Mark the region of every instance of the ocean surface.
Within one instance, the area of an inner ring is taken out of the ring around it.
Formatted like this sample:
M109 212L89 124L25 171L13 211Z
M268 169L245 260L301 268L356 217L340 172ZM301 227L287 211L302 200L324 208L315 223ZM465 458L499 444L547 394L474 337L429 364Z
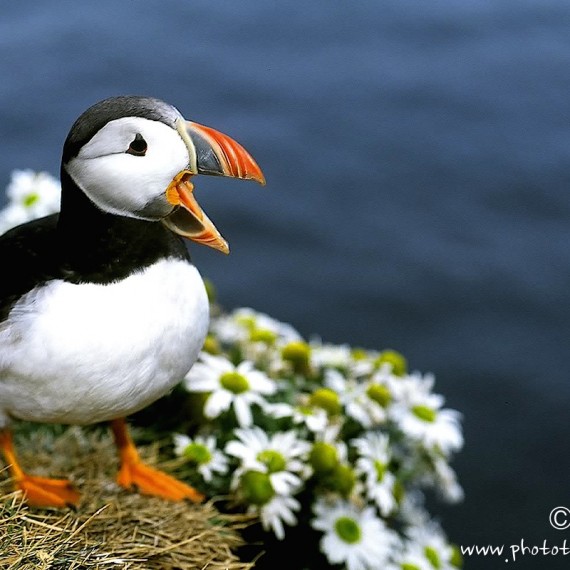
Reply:
M433 373L448 406L463 413L466 445L453 464L465 489L466 501L451 508L434 501L432 508L452 540L462 545L539 545L562 546L570 531L554 531L548 522L551 509L570 505L570 5L564 0L449 0L271 1L154 0L79 2L4 1L0 15L0 187L7 186L13 169L30 168L58 175L61 145L74 119L91 104L113 94L153 95L176 105L187 118L218 128L242 142L265 171L267 187L233 180L197 180L199 201L231 244L230 257L197 246L190 249L203 275L213 280L224 307L250 306L294 325L304 336L374 349L395 348L407 356L411 369ZM569 556L527 555L512 565L519 569L569 568ZM503 568L504 559L475 556L466 559L466 570Z

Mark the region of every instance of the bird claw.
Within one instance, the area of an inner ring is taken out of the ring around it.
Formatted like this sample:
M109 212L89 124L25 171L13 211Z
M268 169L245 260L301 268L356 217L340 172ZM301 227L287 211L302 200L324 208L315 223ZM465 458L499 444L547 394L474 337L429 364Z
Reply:
M117 477L117 483L124 488L129 489L136 488L141 494L156 496L174 501L179 501L187 499L194 503L198 503L204 500L205 496L192 487L159 470L153 468L141 462L125 462L122 465Z
M65 479L55 479L40 477L25 474L16 480L16 488L24 493L27 502L31 507L48 508L63 508L67 507L76 508L80 499L80 495L74 488L70 481Z

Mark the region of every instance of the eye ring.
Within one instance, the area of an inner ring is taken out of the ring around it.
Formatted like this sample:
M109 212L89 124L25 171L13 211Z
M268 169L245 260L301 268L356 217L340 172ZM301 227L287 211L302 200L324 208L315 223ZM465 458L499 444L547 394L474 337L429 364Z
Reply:
M148 146L146 141L139 132L131 142L128 149L127 148L126 153L136 156L145 156Z

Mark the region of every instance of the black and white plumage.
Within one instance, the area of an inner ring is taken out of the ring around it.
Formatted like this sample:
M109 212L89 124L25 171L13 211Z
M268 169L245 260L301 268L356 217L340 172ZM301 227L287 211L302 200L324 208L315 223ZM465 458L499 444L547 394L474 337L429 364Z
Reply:
M201 276L191 261L183 237L228 252L227 244L196 202L190 177L201 173L264 181L262 173L249 154L232 139L214 130L184 120L176 108L152 97L112 97L89 108L73 125L63 147L61 170L62 195L60 213L19 226L0 237L0 262L5 270L0 286L0 445L12 467L15 478L33 478L19 471L9 435L9 424L13 419L70 424L88 424L111 420L123 463L125 450L134 451L121 419L145 407L171 390L191 368L203 344L209 323L208 301ZM45 505L74 502L75 495L47 498L24 480L20 486L33 504ZM146 486L135 478L124 485ZM156 488L154 494L169 496Z

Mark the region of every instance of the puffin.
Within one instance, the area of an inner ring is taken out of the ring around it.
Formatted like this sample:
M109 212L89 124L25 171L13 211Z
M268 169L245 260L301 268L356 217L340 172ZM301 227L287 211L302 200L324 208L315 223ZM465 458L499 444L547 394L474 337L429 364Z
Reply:
M194 488L143 462L129 432L127 417L169 393L190 370L203 346L209 325L209 304L204 282L189 253L189 240L229 254L228 244L195 199L193 180L196 175L222 176L265 183L264 175L255 160L239 143L219 131L184 118L176 107L154 97L128 95L106 98L86 109L73 124L63 144L60 169L61 201L59 213L22 224L0 236L0 265L5 269L0 284L0 448L16 490L22 491L28 505L43 508L76 507L82 495L69 480L41 477L25 472L18 459L11 429L14 421L83 425L109 423L120 460L117 481L121 487L170 500L200 502L205 497Z

